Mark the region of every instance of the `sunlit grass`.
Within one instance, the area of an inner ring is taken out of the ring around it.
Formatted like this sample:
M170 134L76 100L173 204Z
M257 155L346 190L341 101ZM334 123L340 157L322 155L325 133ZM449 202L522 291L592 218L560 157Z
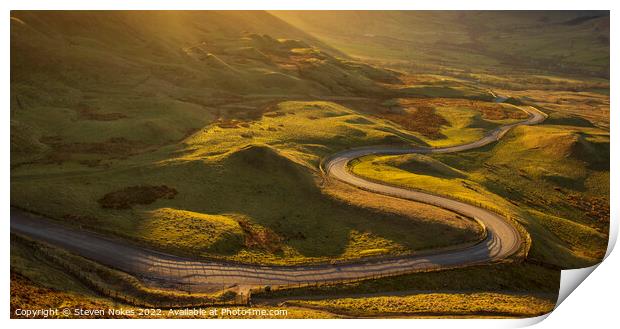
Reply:
M480 150L451 154L399 156L366 156L350 163L350 170L355 174L372 179L453 198L488 208L517 219L527 229L533 240L530 256L566 266L578 267L593 263L604 254L606 246L606 224L593 218L591 208L577 205L575 195L581 195L588 200L607 200L608 181L604 181L606 151L609 147L607 133L593 128L562 128L555 126L518 127L496 145L488 146ZM589 183L594 180L605 186Z
M324 300L288 300L285 305L291 305L308 307L346 315L363 317L370 316L438 316L464 316L529 317L541 315L549 312L555 307L555 301L549 297L541 297L526 295L519 295L500 293L422 293L413 295L330 299Z
M78 225L130 239L150 247L188 256L218 258L255 263L294 264L356 259L368 256L408 254L412 251L475 241L481 232L476 224L434 207L412 203L407 213L383 212L384 207L367 195L354 202L349 201L362 192L341 193L337 187L327 194L318 184L318 167L320 158L349 147L378 144L404 145L416 138L384 120L364 116L352 109L329 102L288 102L278 103L258 120L214 123L197 132L178 145L116 162L107 170L90 169L74 172L63 166L55 167L55 174L16 176L13 180L12 204ZM136 205L127 210L102 208L98 201L106 194L146 183L157 186L164 185L179 192L172 198L160 198L150 204Z

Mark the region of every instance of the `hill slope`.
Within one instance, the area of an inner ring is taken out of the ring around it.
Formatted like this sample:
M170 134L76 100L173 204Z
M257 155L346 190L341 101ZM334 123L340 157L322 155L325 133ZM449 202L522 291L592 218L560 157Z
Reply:
M82 153L85 161L114 157L125 157L180 140L205 125L218 119L259 117L272 101L284 97L308 98L312 95L370 95L385 92L382 83L398 81L396 73L340 58L342 54L299 30L264 12L33 12L13 11L11 19L11 85L12 165L34 161L59 162L72 153Z
M408 67L422 67L426 65L459 68L468 71L473 68L492 70L496 67L542 70L569 73L582 73L609 77L609 12L599 11L460 11L324 11L312 12L290 11L272 11L273 14L334 46L350 55L386 61L405 62Z

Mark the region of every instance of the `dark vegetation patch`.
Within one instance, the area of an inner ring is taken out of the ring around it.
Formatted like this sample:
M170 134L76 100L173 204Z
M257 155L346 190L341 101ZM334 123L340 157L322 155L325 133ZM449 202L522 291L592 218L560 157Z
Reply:
M101 164L101 159L84 159L86 160L81 160L77 162L85 166L93 168L95 167L99 167Z
M132 141L122 137L114 137L102 142L64 142L61 137L55 136L50 137L42 137L41 142L50 146L54 152L50 155L50 159L58 159L69 158L71 154L79 153L84 154L94 154L114 156L126 156L138 153L138 150L142 149L146 146L144 143L137 141Z
M274 112L271 112L263 114L266 117L274 118L275 117L280 117L285 115L285 113L278 111Z
M83 104L80 104L78 110L77 108L78 118L81 120L104 121L113 121L125 118L127 118L127 115L117 112L102 113L93 108Z
M176 189L163 185L160 186L144 185L136 186L127 187L121 190L108 193L98 200L98 202L103 208L122 209L129 209L134 205L138 204L145 205L150 204L161 198L168 199L173 199L176 195L178 193Z
M357 118L345 120L345 122L355 124L363 125L372 124L373 122L363 117L359 117Z
M285 98L279 98L275 97L268 100L262 100L247 102L240 100L231 101L220 105L222 108L215 110L214 113L220 118L215 122L218 126L222 124L221 128L237 128L234 126L249 126L249 122L260 120L263 116L272 117L284 116L286 113L278 111L278 103L288 100ZM231 127L226 127L230 125Z
M445 118L435 112L435 108L428 106L412 106L406 101L399 101L399 105L404 107L393 107L389 109L384 109L379 112L378 116L391 121L399 125L408 130L418 132L426 137L433 139L440 139L446 137L440 132L441 126L448 125L449 123Z
M269 229L252 223L243 219L238 221L244 233L244 246L251 249L258 248L267 250L272 253L281 252L282 250L282 239L276 233Z
M69 222L73 223L86 224L97 224L100 220L96 218L91 216L86 215L66 214L64 216L63 214L63 219L68 221Z
M516 109L510 110L506 108L495 106L491 103L477 102L472 101L473 108L481 112L482 114L482 118L488 120L518 119L527 119L528 115L524 112Z
M604 230L608 229L610 217L610 203L608 199L603 197L588 196L578 193L572 193L567 196L568 202L571 206L585 213L587 217L594 221L595 226Z
M584 192L586 191L585 181L583 179L558 175L549 174L551 175L543 175L543 179L556 186L556 189L560 189L562 187L570 189L577 191Z
M477 100L454 98L402 98L389 101L381 107L377 106L374 111L379 117L390 120L408 130L420 133L426 137L432 139L440 139L446 137L440 131L442 126L450 125L444 117L437 113L437 109L444 107L461 107L475 110L480 112L483 119L490 120L519 119L525 119L529 116L524 112L516 108L512 108L502 104ZM391 107L386 109L386 105Z
M500 103L488 102L476 100L457 98L413 98L405 100L407 105L416 107L425 106L433 108L444 107L459 107L472 109L481 112L483 119L490 120L517 119L526 119L528 114L516 108L508 107Z

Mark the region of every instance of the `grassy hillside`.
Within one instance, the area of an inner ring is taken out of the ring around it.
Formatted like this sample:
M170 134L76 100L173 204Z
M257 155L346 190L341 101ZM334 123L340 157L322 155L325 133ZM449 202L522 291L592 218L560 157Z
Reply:
M74 275L67 272L58 263L50 261L41 251L41 246L34 244L28 240L11 236L11 273L10 282L11 300L10 304L11 312L11 318L27 318L16 315L15 310L40 309L59 309L58 315L53 314L46 318L142 318L146 317L139 313L140 309L128 303L106 296L86 285ZM289 307L286 315L275 316L275 318L326 318L334 316L326 312L295 307ZM103 282L113 281L109 288L123 294L130 294L134 298L142 299L146 296L139 296L125 286L126 275L121 281L118 277L106 277ZM63 308L89 310L106 310L106 314L102 316L96 314L84 315L71 314L66 316L62 312ZM165 309L159 314L149 314L148 318L195 318L200 316L174 314L170 309ZM107 309L126 310L125 314L107 314ZM64 254L56 249L52 249L51 253L57 255ZM208 316L208 318L228 318L220 314L216 316ZM279 309L272 306L263 306L262 309ZM82 267L85 273L93 268ZM43 247L47 253L51 252L48 247ZM241 305L234 308L247 308ZM205 308L206 312L213 308ZM36 318L45 318L43 315Z
M484 233L474 221L436 207L367 192L341 182L325 180L318 169L322 159L343 149L371 145L438 147L472 142L500 125L525 119L521 106L534 105L550 115L543 125L515 128L499 142L480 149L453 154L364 157L351 163L351 170L361 176L456 198L506 213L529 232L533 241L526 260L398 276L343 284L269 291L256 295L264 309L288 308L290 317L389 316L533 316L551 310L559 286L559 268L574 268L598 263L606 250L609 222L609 12L232 12L12 11L11 18L11 206L44 215L65 224L127 239L145 247L194 258L286 265L350 261L373 256L404 255L420 250L476 242ZM230 294L202 296L144 286L138 279L61 250L14 235L11 242L12 308L128 306L90 290L94 283L145 302L230 298Z
M385 102L389 107L381 111L379 115L399 124L408 130L416 132L427 145L436 147L463 144L477 140L483 137L485 133L501 125L516 122L527 118L527 114L516 106L509 104L505 104L460 98L438 98L412 98L392 100Z
M495 70L501 67L497 72L518 69L541 70L571 74L577 72L605 77L609 76L609 12L557 11L550 12L480 11L459 12L455 11L431 12L427 11L326 11L308 13L296 11L272 11L273 14L323 40L348 54L374 60L400 63L411 68L456 68L467 71Z
M165 12L148 14L139 12L15 12L11 13L11 80L12 164L31 161L61 161L75 151L88 154L85 158L122 157L146 151L150 148L176 142L217 119L259 117L271 98L333 94L380 93L377 80L388 81L396 79L394 73L363 64L340 60L318 49L329 47L263 12ZM300 37L304 39L287 39L282 37Z
M284 300L295 300L301 303L312 303L315 309L329 310L337 313L361 316L431 316L438 314L449 314L460 317L475 316L522 316L539 312L546 312L554 305L559 287L560 271L524 262L522 263L490 264L457 269L425 272L335 285L320 285L316 287L306 287L272 291L255 294L255 302L262 305L273 305ZM502 298L515 299L511 301L513 308L509 305L501 306L501 310L495 308L503 304ZM478 302L471 305L460 298L476 298ZM500 298L497 305L493 305L494 296ZM397 309L402 313L397 315L390 311ZM377 305L369 305L370 300ZM386 303L393 303L391 308ZM528 300L534 302L529 305Z
M351 170L356 174L389 182L393 184L424 190L482 205L501 212L507 212L520 219L532 236L533 242L530 258L562 266L575 267L591 264L601 259L606 249L609 214L609 133L599 129L548 125L527 127L518 127L497 144L477 150L455 154L396 156L369 156L352 163Z
M324 191L319 185L317 171L319 158L343 148L368 144L411 143L416 139L393 124L379 119L364 118L357 112L330 102L285 102L276 105L258 121L215 123L193 134L180 144L123 160L108 161L92 168L72 163L57 165L25 165L13 170L12 183L12 205L39 212L70 223L126 237L157 248L194 256L215 257L263 263L292 263L324 261L330 259L349 259L382 254L404 254L410 251L476 240L481 232L477 224L451 213L428 206L413 203L407 214L372 201L376 198L360 191L345 193L337 186Z
M182 254L271 263L321 261L327 259L350 259L373 255L394 254L476 240L481 231L473 223L428 206L415 205L407 215L361 192L343 193L345 187L322 189L317 181L316 172L321 157L346 148L371 144L427 144L427 137L415 127L403 127L402 120L415 118L413 106L403 105L404 113L386 115L399 109L389 103L400 98L441 96L490 100L489 91L457 82L440 86L403 79L404 74L352 60L317 39L265 12L50 12L12 12L11 128L12 204L70 223L125 237L141 243ZM363 108L364 103L388 104L379 108ZM161 229L172 224L175 230Z
M294 300L286 301L284 305L300 306L318 310L326 310L333 313L357 317L400 317L404 316L417 317L433 316L438 313L445 316L464 317L532 317L542 315L552 311L555 305L554 295L541 297L505 294L485 293L454 294L448 293L422 293L412 295L342 298L318 300Z
M489 98L487 91L460 85L430 87L420 84L412 85L401 80L401 73L350 60L328 46L264 12L42 12L13 11L11 23L11 165L16 166L30 162L56 163L76 159L86 164L96 164L100 159L121 158L150 151L179 141L210 123L258 119L275 102L285 99L350 98L358 97L431 96Z
M23 316L14 315L17 309L57 309L68 308L72 310L79 309L92 313L88 316L73 314L66 316L61 313L47 317L39 316L37 318L83 319L87 318L100 319L140 319L145 317L139 314L143 309L124 304L120 304L95 296L62 291L55 289L42 287L18 274L11 274L11 318L27 318ZM336 316L328 312L298 307L286 307L287 314L267 316L264 318L285 319L313 319L332 318ZM194 315L185 315L176 310L163 310L161 314L154 314L149 316L150 319L207 318L225 318L238 319L239 316L228 315L222 316L208 316L212 308L202 309L207 316ZM94 315L98 310L118 309L124 309L125 314L115 314L102 316ZM273 306L262 306L261 308L267 310L281 310L281 307ZM234 309L249 310L252 308L237 305ZM245 318L253 318L249 316Z

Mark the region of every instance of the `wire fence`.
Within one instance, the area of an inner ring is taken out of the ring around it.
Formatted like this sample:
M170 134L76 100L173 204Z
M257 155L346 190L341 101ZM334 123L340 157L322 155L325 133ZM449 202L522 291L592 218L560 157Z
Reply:
M356 283L369 280L376 280L385 278L417 273L460 268L467 266L480 265L487 262L479 261L481 262L473 262L467 265L453 266L448 268L439 264L433 264L422 270L418 268L407 268L400 270L381 273L376 273L358 277L345 279L328 279L293 283L277 284L272 286L266 285L251 288L248 292L248 302L251 304L252 295L268 296L272 292L274 292L291 289L310 288Z
M257 294L263 295L277 291L297 288L327 286L353 283L368 280L374 280L402 275L475 265L482 262L473 262L448 268L444 265L427 263L424 268L412 267L372 273L349 278L318 278L314 280L305 280L297 282L285 283L278 282L271 285L260 285L247 288L222 283L219 295L213 294L209 296L199 290L200 286L187 281L179 282L175 284L167 284L170 290L144 288L143 281L122 272L116 273L110 269L99 269L83 264L79 265L73 260L68 260L53 249L44 245L39 246L35 241L30 242L37 246L36 253L51 262L60 266L93 290L116 301L136 306L151 308L171 308L200 307L224 305L246 305L251 304L252 295ZM184 294L176 293L183 290ZM124 285L119 288L118 284Z
M110 284L105 283L103 278L97 273L97 269L88 269L65 259L52 250L45 248L36 248L36 255L41 256L47 260L61 267L89 288L98 293L119 302L135 306L149 308L186 308L212 306L235 305L245 305L249 303L249 294L239 294L231 290L222 293L224 299L217 299L213 297L201 296L201 294L194 294L190 291L185 294L168 293L164 290L157 290L151 294L147 290L135 291L141 288L132 287L136 283L128 282L123 282L123 278L119 277L115 278L110 277L106 279L120 283L124 283L127 287L122 291L118 289L114 289ZM128 291L134 290L133 294Z
M222 284L222 291L220 297L229 294L225 298L217 299L213 296L208 297L200 293L196 293L193 286L189 283L184 282L175 287L176 291L186 291L185 295L163 290L146 291L134 286L141 281L133 277L126 275L136 282L132 282L126 278L108 273L101 273L103 270L80 265L59 255L57 251L47 247L35 248L36 254L61 267L92 290L119 302L135 306L149 308L193 308L232 305L251 305L253 295L267 296L272 292L298 288L318 287L349 284L369 280L374 280L416 273L458 268L485 263L481 261L449 267L439 264L427 263L424 269L410 267L348 278L326 278L287 283L276 283L272 285L262 285L244 288L238 286ZM123 283L126 287L114 287L113 285Z

